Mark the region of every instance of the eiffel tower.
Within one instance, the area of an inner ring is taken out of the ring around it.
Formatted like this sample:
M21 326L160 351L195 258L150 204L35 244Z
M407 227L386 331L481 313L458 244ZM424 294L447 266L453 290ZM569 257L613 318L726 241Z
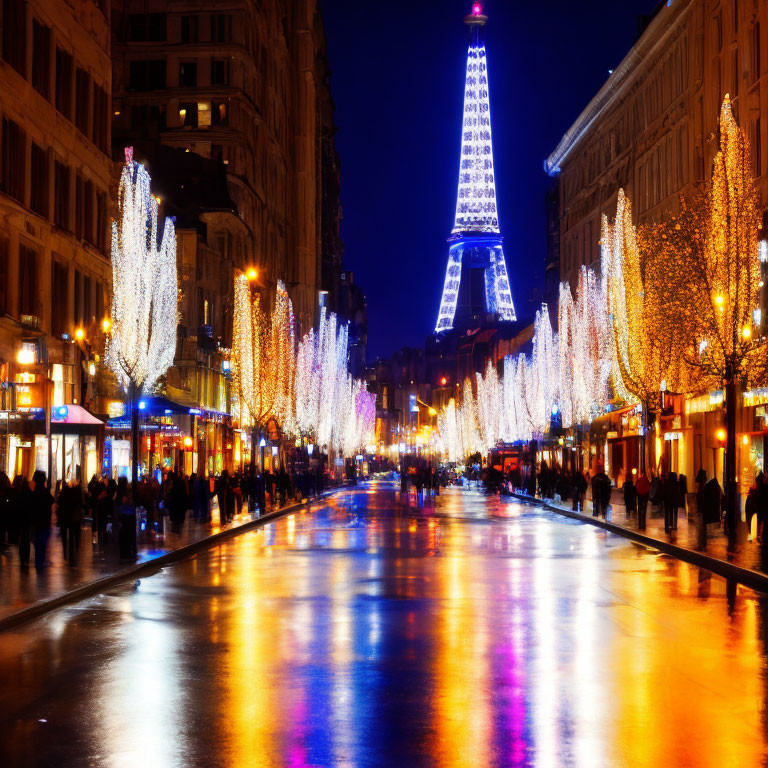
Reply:
M460 164L455 223L450 237L448 262L436 330L438 334L456 327L471 327L487 321L514 322L516 318L504 256L498 217L494 174L487 62L485 45L482 39L482 30L487 21L480 4L474 2L471 13L463 19L471 32L467 59Z

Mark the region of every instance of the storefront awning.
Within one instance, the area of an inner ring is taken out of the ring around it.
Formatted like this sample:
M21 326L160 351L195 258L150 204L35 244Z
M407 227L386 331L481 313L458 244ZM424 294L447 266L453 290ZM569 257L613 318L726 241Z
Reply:
M105 423L81 406L73 404L71 405L60 406L52 408L52 423L58 424L101 426Z

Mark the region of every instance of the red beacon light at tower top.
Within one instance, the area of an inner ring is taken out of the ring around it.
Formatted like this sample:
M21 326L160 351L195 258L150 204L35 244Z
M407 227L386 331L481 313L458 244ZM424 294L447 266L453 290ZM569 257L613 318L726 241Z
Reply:
M480 3L474 3L472 7L472 15L474 16L478 16L482 15L482 7Z

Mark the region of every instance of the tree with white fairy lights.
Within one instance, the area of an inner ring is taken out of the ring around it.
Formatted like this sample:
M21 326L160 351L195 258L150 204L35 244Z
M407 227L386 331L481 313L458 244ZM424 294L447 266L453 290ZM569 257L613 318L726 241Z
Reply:
M134 488L138 478L138 400L141 395L151 393L172 363L175 355L178 301L176 238L173 220L166 217L160 238L158 228L158 202L151 193L151 178L145 167L133 160L133 148L125 149L125 160L119 185L118 202L119 215L112 225L111 257L113 281L110 334L106 347L106 361L122 386L128 391L131 411L132 453L132 481Z

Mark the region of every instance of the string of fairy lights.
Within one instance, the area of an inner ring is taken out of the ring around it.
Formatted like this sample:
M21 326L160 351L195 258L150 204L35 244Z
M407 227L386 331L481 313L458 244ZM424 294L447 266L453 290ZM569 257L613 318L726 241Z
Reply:
M296 324L291 301L284 283L278 280L272 312L265 311L258 292L253 290L246 275L235 277L235 296L232 359L232 372L240 406L240 419L243 426L263 427L270 418L277 419L283 434L312 439L320 446L332 447L350 457L373 441L375 426L375 396L367 391L367 384L348 373L348 326L339 322L336 315L322 307L317 325L297 340Z
M450 400L438 415L439 440L447 459L457 461L496 444L545 436L556 417L565 428L591 423L611 403L640 403L646 412L658 407L662 390L693 395L745 376L750 386L768 382L768 366L760 305L761 276L759 235L760 217L748 138L735 121L729 97L725 96L720 115L720 149L714 161L712 177L705 191L695 191L680 200L679 210L661 221L637 227L633 224L631 202L623 190L618 190L615 219L602 216L600 274L582 266L574 294L567 283L560 284L556 334L546 304L536 314L531 354L505 357L500 378L495 364L463 383L459 398Z
M111 253L113 286L109 337L106 344L105 357L107 364L125 389L132 385L139 392L152 392L160 379L173 363L176 347L178 294L175 227L172 219L165 218L161 237L158 241L158 204L151 192L151 178L145 167L134 160L132 148L127 148L119 185L118 202L118 216L112 226Z

